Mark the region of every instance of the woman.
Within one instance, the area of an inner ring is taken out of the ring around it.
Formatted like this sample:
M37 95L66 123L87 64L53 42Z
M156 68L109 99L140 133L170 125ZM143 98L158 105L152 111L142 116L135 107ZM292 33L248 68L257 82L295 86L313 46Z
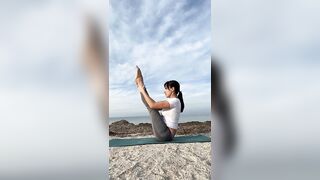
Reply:
M178 128L178 123L180 114L184 109L184 104L182 94L180 90L180 85L176 80L167 81L164 85L164 93L166 97L166 100L157 102L152 99L149 95L144 85L142 76L141 71L137 65L137 71L135 81L139 91L141 95L141 99L147 108L150 114L152 123L153 132L156 137L161 141L171 141L175 135ZM162 110L161 115L159 110Z

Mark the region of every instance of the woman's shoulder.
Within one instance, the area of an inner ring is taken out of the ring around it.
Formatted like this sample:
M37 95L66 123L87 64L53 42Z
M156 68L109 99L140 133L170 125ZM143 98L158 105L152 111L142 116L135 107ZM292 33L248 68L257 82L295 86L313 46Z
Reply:
M173 98L167 98L167 101L181 101L177 98L175 97Z
M167 98L167 102L168 101L170 105L173 104L181 103L179 102L181 101L177 98Z

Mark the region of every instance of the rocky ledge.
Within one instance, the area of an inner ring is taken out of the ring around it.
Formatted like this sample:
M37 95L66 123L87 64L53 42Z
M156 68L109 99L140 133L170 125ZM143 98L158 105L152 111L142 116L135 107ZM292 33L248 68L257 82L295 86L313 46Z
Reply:
M152 129L152 127L150 123L141 123L137 124L131 123L125 120L121 120L113 123L109 125L109 136L125 137L132 136L140 136L151 135L153 134ZM206 133L210 133L211 131L211 121L200 122L196 121L190 121L192 122L179 123L179 128L176 134L177 135L195 134Z

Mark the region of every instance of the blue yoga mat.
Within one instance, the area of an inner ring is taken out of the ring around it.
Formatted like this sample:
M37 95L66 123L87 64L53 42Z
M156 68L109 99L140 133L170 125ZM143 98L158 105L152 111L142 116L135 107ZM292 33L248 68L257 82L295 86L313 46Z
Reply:
M159 141L155 138L140 138L122 139L113 139L109 141L109 147L114 147L133 146L137 145L154 144L159 144L178 143L184 143L203 142L209 142L212 140L209 137L201 135L197 135L195 136L182 136L174 137L173 141L167 141L163 142Z

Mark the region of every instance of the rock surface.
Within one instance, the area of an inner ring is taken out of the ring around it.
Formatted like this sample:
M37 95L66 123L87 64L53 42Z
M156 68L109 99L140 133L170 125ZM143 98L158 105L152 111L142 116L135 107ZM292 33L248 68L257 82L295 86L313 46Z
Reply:
M109 136L125 137L132 136L138 136L153 135L152 126L150 123L140 123L136 125L125 120L121 120L113 123L109 125ZM179 135L193 134L206 133L210 133L211 131L211 121L200 122L196 121L191 121L193 122L179 123L179 128L176 134Z

